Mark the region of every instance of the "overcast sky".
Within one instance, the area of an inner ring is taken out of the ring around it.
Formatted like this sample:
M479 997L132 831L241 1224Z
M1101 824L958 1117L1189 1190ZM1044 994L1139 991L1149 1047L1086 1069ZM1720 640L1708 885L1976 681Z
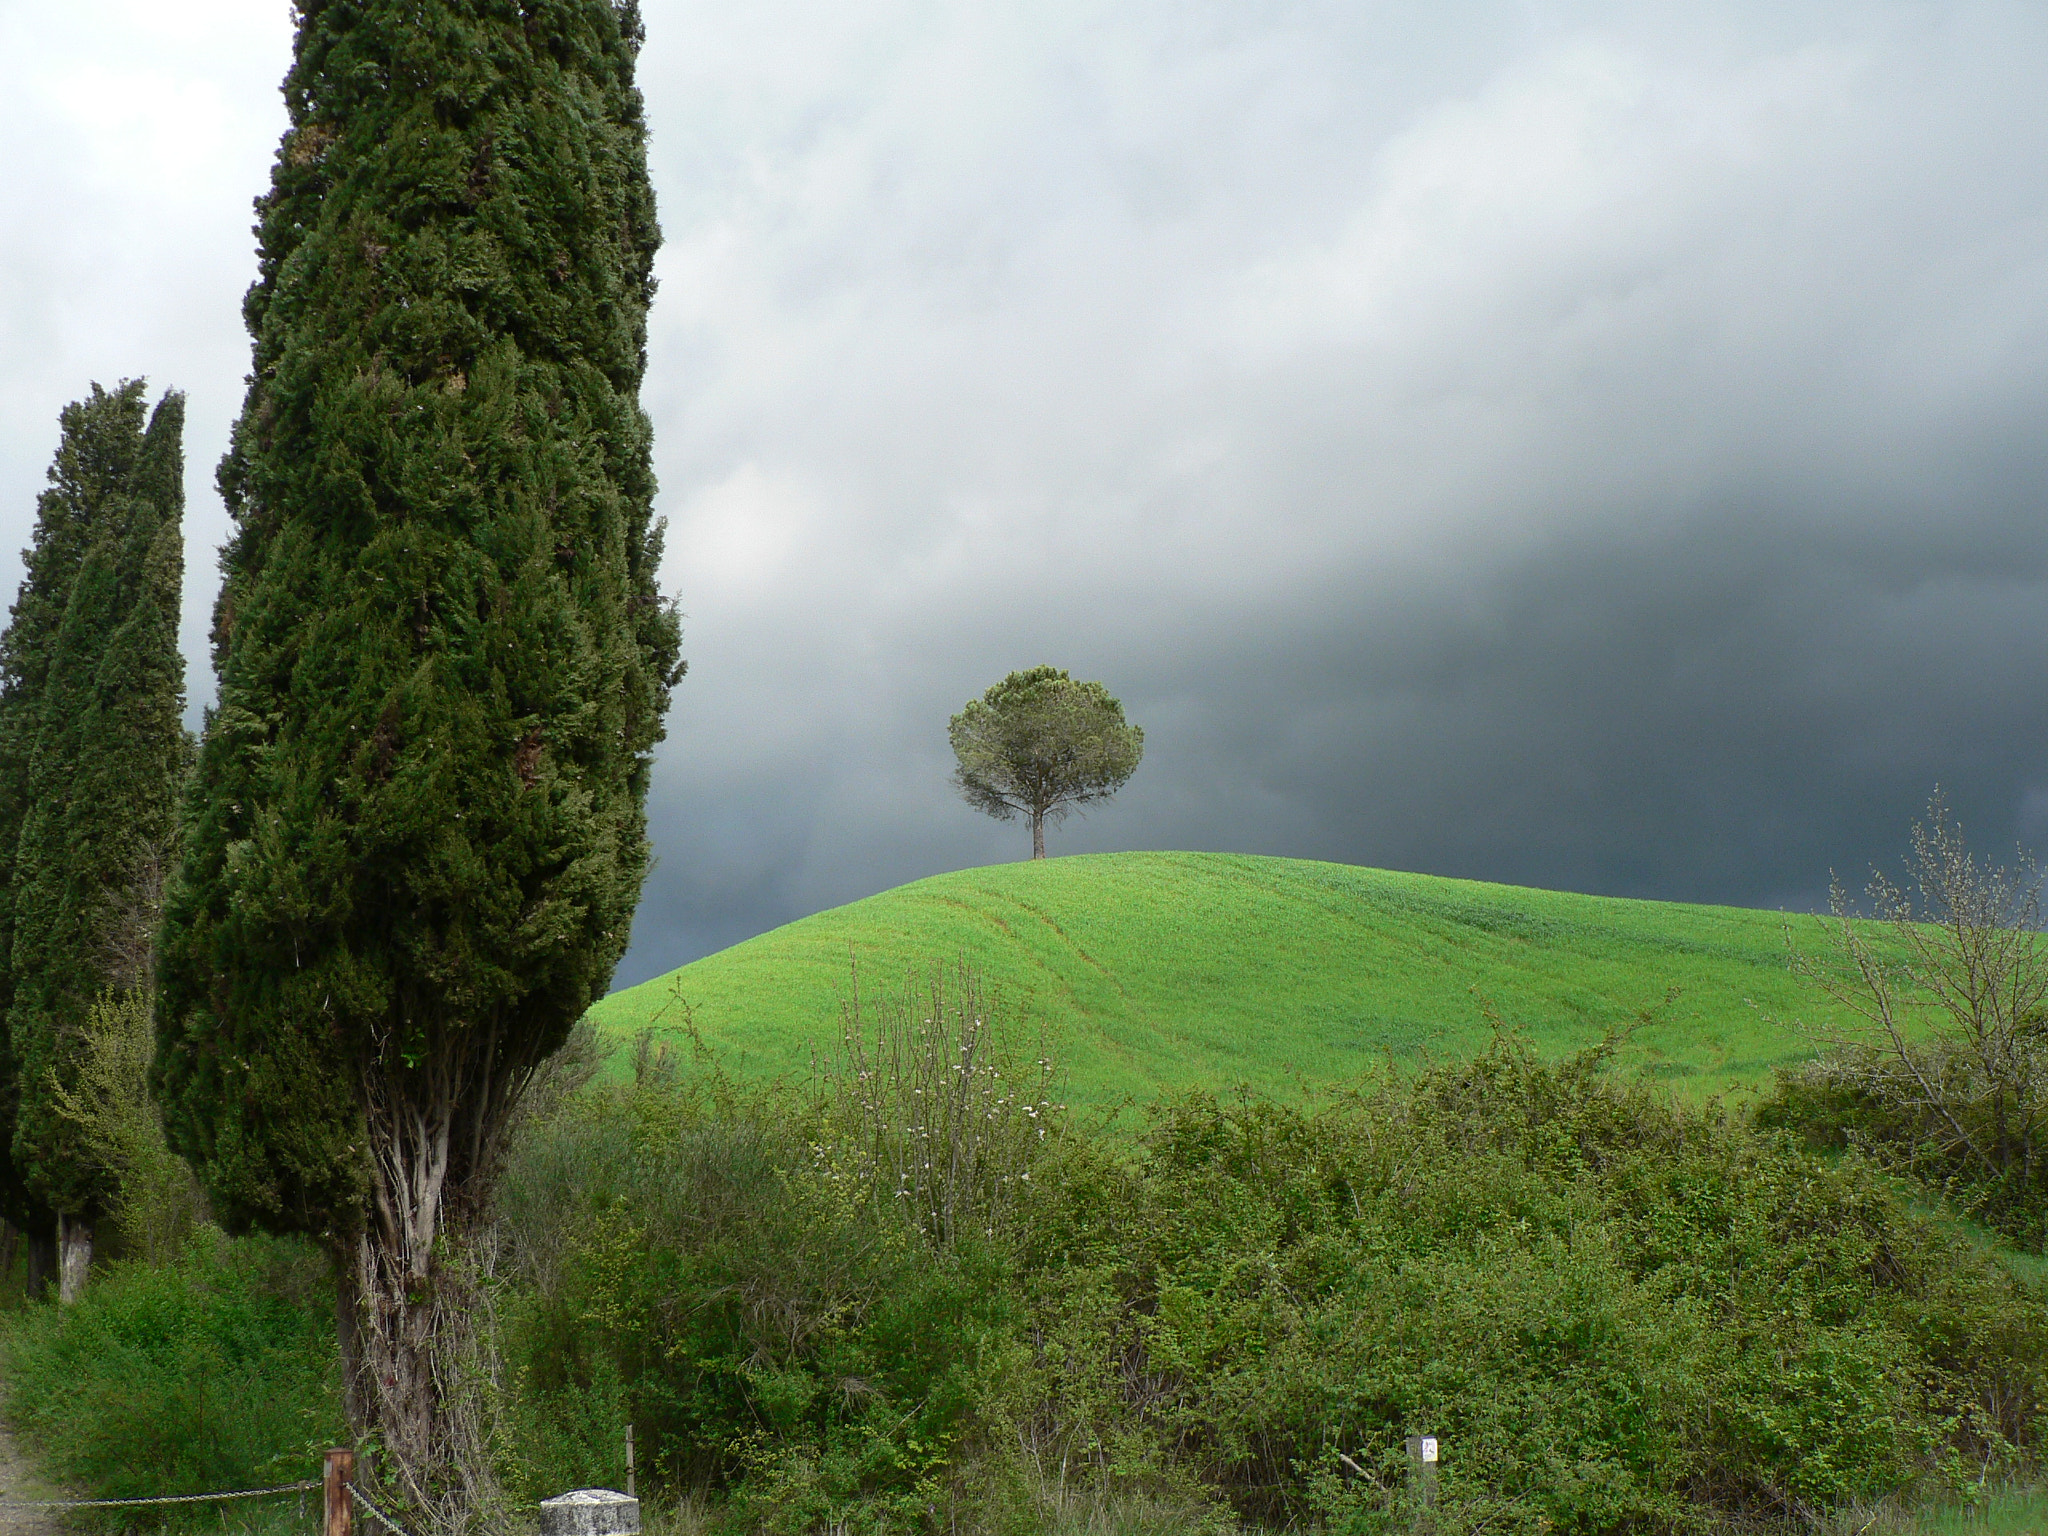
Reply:
M1977 843L2048 842L2048 18L2041 4L1615 4L980 0L644 0L653 167L666 234L646 390L690 661L654 782L655 871L620 980L635 981L796 916L938 871L1023 856L1029 833L976 815L948 787L947 716L1010 669L1047 661L1108 685L1147 732L1147 760L1119 798L1051 834L1054 852L1190 847L1322 858L1597 892L1811 908L1833 868L1891 861L1936 780L1948 787ZM226 520L211 480L248 364L238 300L254 273L249 213L280 134L291 17L281 0L0 0L0 585L11 595L64 402L136 373L190 392L187 637L195 711L212 696L203 638Z

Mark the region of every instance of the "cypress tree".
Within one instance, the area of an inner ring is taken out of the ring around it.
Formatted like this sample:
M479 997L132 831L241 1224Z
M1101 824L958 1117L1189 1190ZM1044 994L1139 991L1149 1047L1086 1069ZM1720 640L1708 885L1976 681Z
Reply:
M657 594L649 424L638 403L657 230L645 163L635 9L611 0L300 0L285 136L259 211L259 277L246 302L254 370L219 482L234 521L212 638L220 695L201 742L180 869L165 900L156 1081L168 1129L230 1223L313 1234L333 1251L343 1283L342 1335L350 1416L381 1441L425 1515L454 1520L489 1484L472 1414L453 1386L473 1338L462 1254L492 1182L508 1118L531 1074L610 981L649 860L642 805L677 663L677 615Z
M112 1177L86 1150L77 1125L57 1111L55 1088L74 1086L87 1011L108 988L133 989L149 981L157 899L175 831L178 790L190 749L181 723L184 665L176 644L182 579L183 396L168 392L143 431L135 410L121 413L105 429L124 440L104 452L125 471L105 490L87 523L85 543L48 656L12 875L11 997L6 1026L18 1077L11 1160L32 1194L58 1218L62 1298L75 1300L90 1260L93 1230L113 1194Z
M0 1213L30 1235L32 1285L53 1266L55 1211L33 1189L13 1153L22 1082L20 1065L4 1022L12 1010L17 988L13 958L21 837L32 804L31 768L46 716L45 696L59 637L85 557L134 493L133 476L144 447L147 408L143 381L126 381L110 392L94 384L87 398L67 406L60 415L60 443L38 504L32 545L24 554L24 576L0 644Z

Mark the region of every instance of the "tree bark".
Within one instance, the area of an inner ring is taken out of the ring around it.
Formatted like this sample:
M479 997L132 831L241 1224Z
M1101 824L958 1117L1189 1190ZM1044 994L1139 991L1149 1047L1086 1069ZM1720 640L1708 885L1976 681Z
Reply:
M464 1233L443 1228L437 1252L393 1251L371 1230L355 1239L341 1288L346 1315L340 1328L344 1359L344 1399L356 1431L378 1437L411 1505L434 1531L456 1531L496 1503L480 1399L486 1368L478 1320L481 1304Z
M357 1430L374 1422L374 1404L368 1390L368 1376L364 1350L362 1317L363 1299L359 1282L359 1257L355 1243L345 1242L329 1251L336 1277L336 1316L338 1349L341 1365L342 1406L345 1422Z
M479 1222L517 1102L534 1070L532 1040L522 1036L508 1047L495 1027L458 1032L422 1065L398 1071L375 1063L362 1077L371 1155L371 1197L366 1223L344 1249L341 1330L347 1399L355 1429L377 1439L410 1504L435 1532L459 1532L500 1506L488 1446L487 1395L492 1385Z
M1035 809L1031 814L1033 846L1032 860L1041 860L1046 857L1043 825L1044 821L1044 812Z
M47 1294L57 1269L57 1247L53 1236L46 1229L42 1234L32 1231L26 1234L28 1243L27 1294L30 1299L41 1299Z
M59 1302L63 1305L73 1304L80 1298L85 1287L92 1256L94 1233L92 1224L82 1217L59 1214L57 1224Z

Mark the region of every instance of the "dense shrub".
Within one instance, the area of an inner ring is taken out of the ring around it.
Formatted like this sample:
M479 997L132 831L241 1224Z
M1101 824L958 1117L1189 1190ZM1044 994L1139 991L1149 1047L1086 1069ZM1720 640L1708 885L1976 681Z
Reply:
M634 1424L643 1467L672 1488L709 1484L731 1490L762 1526L802 1531L849 1502L910 1519L931 1501L950 1454L1004 1374L1018 1369L1022 1315L1000 1249L971 1235L934 1249L901 1209L831 1167L814 1110L774 1098L646 1088L598 1095L529 1128L503 1197L520 1282L505 1303L505 1335L515 1388L509 1408L510 1484L534 1496L623 1476L624 1425Z
M158 1266L135 1261L112 1264L72 1306L37 1305L9 1316L0 1328L0 1370L7 1418L50 1476L83 1496L117 1498L209 1492L271 1485L318 1476L319 1449L341 1435L333 1294L325 1260L301 1242L264 1238L226 1239L210 1228L195 1236L179 1259Z
M1161 1110L1123 1199L1085 1190L1067 1217L1050 1211L1025 1271L1066 1294L1041 1311L1093 1321L1097 1336L1067 1356L1109 1363L1095 1409L1149 1423L1152 1444L1194 1461L1248 1515L1370 1528L1398 1515L1400 1480L1393 1449L1407 1431L1441 1436L1444 1513L1503 1529L1678 1529L1711 1510L1800 1516L1958 1468L1957 1455L2000 1457L2026 1441L2044 1364L2037 1300L1962 1243L1907 1215L1865 1167L1837 1166L1599 1075L1597 1054L1549 1068L1506 1039L1476 1062L1305 1112L1256 1101L1181 1100ZM1075 1284L1117 1287L1120 1311L1076 1303ZM1106 1443L1129 1424L1061 1425ZM1073 1248L1113 1258L1110 1266L1064 1262Z
M1830 886L1831 915L1820 923L1836 954L1828 965L1794 953L1793 968L1835 1003L1847 1025L1809 1030L1826 1047L1817 1060L1781 1077L1759 1120L1796 1129L1812 1145L1853 1148L1938 1191L1952 1205L2039 1254L2048 1240L2048 939L2042 921L2043 868L2025 857L2017 867L1992 864L1972 853L1938 789L1924 821L1911 827L1904 885L1875 870L1867 889L1872 915L1860 918L1839 881Z
M1890 1054L1852 1047L1832 1049L1811 1062L1780 1072L1772 1093L1756 1110L1760 1125L1790 1131L1815 1150L1856 1152L1927 1187L1947 1203L2036 1254L2048 1247L2048 1156L2042 1156L2040 1115L2020 1116L1989 1087L1971 1055L1938 1042ZM2038 1073L2048 1052L2048 1020L2030 1016L2014 1034L2034 1059L2030 1069ZM1971 1150L1971 1144L1998 1146L2003 1139L2016 1142L2015 1155L1989 1163ZM1932 1093L1908 1095L1895 1091L1898 1079L1909 1074L1934 1086ZM1973 1133L1965 1139L1954 1135L1954 1123Z
M1357 1532L1408 1527L1402 1434L1427 1431L1444 1442L1437 1522L1445 1530L1594 1532L1697 1529L1738 1520L1791 1519L2026 1458L2045 1369L2041 1298L1965 1243L1904 1210L1878 1173L1608 1078L1601 1051L1548 1067L1506 1036L1480 1058L1300 1109L1245 1096L1186 1095L1158 1107L1139 1138L1060 1134L1039 1145L1029 1189L995 1236L962 1229L943 1241L834 1160L833 1095L788 1089L742 1094L712 1077L598 1093L530 1127L511 1176L504 1224L516 1260L506 1335L515 1369L514 1458L535 1493L616 1476L629 1417L667 1487L708 1489L737 1525L797 1530L848 1520L904 1529L955 1519L1025 1531L1050 1487L1190 1489L1238 1519Z

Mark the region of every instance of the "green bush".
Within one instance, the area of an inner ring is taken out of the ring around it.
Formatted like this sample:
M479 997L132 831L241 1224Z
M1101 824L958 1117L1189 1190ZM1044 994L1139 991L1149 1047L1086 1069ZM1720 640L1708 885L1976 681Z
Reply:
M2013 1105L1985 1087L1967 1052L1938 1044L1888 1054L1865 1048L1837 1048L1793 1069L1780 1069L1772 1092L1756 1109L1759 1125L1790 1131L1815 1151L1853 1150L1922 1185L1953 1207L2035 1254L2048 1250L2048 1160L2028 1150L2040 1135L2039 1114L2014 1113ZM2048 1022L2032 1016L2014 1031L2014 1055L2042 1057ZM1961 1125L1977 1145L2013 1144L2015 1153L2001 1165L1989 1166L1956 1138L1951 1125ZM1901 1075L1912 1081L1913 1093L1898 1092ZM1931 1092L1919 1094L1920 1081L1930 1084Z
M593 1094L528 1127L508 1181L504 1224L515 1261L506 1303L514 1479L534 1495L619 1476L628 1420L655 1486L703 1493L734 1529L1061 1529L1079 1506L1172 1512L1181 1529L1237 1522L1355 1532L1407 1529L1414 1517L1400 1438L1413 1431L1441 1437L1438 1528L1503 1532L1677 1531L1791 1520L2028 1463L2048 1356L2040 1296L1961 1239L1909 1213L1876 1171L1609 1078L1602 1051L1547 1066L1506 1035L1478 1059L1298 1108L1251 1097L1190 1094L1157 1107L1137 1139L1070 1132L1042 1144L1023 1199L998 1231L944 1240L837 1161L832 1094L787 1088L742 1093L715 1077Z
M850 1502L905 1514L931 1500L933 1481L1017 1346L1016 1291L994 1246L964 1238L939 1250L921 1241L911 1219L823 1163L811 1105L645 1089L598 1094L529 1130L502 1197L520 1281L506 1300L504 1334L515 1390L508 1411L508 1483L533 1498L623 1476L624 1424L634 1424L643 1473L672 1488L725 1487L759 1528L803 1530Z
M197 1234L177 1261L156 1266L133 1260L111 1265L73 1306L34 1305L0 1322L0 1369L6 1416L50 1477L84 1496L114 1498L224 1491L317 1477L320 1449L341 1436L333 1290L325 1259L301 1242L259 1237L227 1239L210 1230Z
M1050 1291L1036 1310L1071 1329L1040 1389L1065 1444L1150 1447L1192 1463L1248 1517L1374 1530L1406 1520L1400 1437L1418 1431L1442 1438L1441 1517L1503 1531L1683 1529L1711 1515L1799 1517L2022 1453L2045 1376L2040 1298L1965 1243L1910 1215L1867 1165L1829 1163L1730 1121L1606 1079L1597 1051L1552 1068L1505 1037L1477 1061L1308 1110L1193 1095L1161 1108L1120 1194L1084 1179L1066 1211L1049 1211L1023 1267ZM1088 1361L1098 1375L1091 1397L1065 1386Z

